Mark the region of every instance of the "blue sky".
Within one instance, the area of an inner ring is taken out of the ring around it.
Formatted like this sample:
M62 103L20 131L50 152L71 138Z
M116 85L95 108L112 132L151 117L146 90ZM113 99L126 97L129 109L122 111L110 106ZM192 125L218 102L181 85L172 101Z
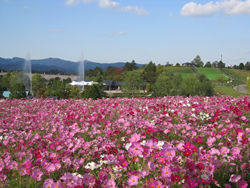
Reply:
M165 64L168 60L171 64L190 62L199 54L204 62L220 60L221 54L226 65L232 65L250 61L250 0L243 1L239 0L221 0L217 1L203 0L174 0L61 0L0 0L0 57L7 58L20 57L25 58L28 52L31 59L40 59L52 57L75 61L80 61L82 50L84 54L84 59L101 63L130 62L135 59L136 63L145 64L151 61L157 64Z

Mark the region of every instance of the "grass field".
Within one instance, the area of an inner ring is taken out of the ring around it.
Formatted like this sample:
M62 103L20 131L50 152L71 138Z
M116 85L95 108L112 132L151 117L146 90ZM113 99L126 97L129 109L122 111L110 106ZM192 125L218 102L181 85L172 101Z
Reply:
M237 97L239 95L247 95L247 94L240 92L236 90L231 87L223 86L217 86L215 87L214 88L215 92L218 93L219 93L226 96L232 96Z
M164 67L165 70L170 74L179 74L184 78L188 76L188 75L192 75L194 74L190 68L191 67L176 67L170 66L168 67Z
M250 71L249 70L245 70L233 69L223 68L225 71L231 75L232 75L237 78L241 78L239 79L244 81L243 82L245 81L246 83L247 79L247 75L248 76L250 75Z
M222 73L216 68L197 68L197 69L200 73L204 73L207 77L208 78L211 80L214 80L218 77L224 76L226 80L227 78L228 80L228 77Z

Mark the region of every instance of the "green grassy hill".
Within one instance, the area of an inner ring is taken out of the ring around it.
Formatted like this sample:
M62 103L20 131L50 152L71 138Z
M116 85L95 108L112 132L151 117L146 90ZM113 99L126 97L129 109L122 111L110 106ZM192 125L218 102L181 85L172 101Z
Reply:
M207 77L208 78L211 80L214 80L218 77L224 76L226 80L227 79L229 78L219 70L216 68L197 68L197 69L200 73L204 73Z
M191 74L192 75L194 74L191 69L190 67L181 67L167 66L169 67L164 67L165 70L170 74L178 74L178 73L184 78L189 75Z
M224 70L225 71L231 75L232 75L237 78L241 78L239 79L246 83L247 79L247 76L250 75L250 70L245 70L233 69L223 68Z

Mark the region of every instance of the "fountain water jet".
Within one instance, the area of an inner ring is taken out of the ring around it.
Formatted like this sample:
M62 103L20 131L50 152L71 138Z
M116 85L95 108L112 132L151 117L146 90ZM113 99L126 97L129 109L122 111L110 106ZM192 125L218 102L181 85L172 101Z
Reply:
M84 84L84 55L82 51L81 58L81 59L79 63L78 70L78 79L77 80L79 81L83 81ZM82 90L84 90L84 85L83 83Z
M33 95L32 88L32 79L31 68L31 64L30 57L29 53L28 53L25 60L24 65L24 67L23 71L25 76L28 76L29 80L29 82L24 83L25 87L25 89L29 91L31 94L32 95Z

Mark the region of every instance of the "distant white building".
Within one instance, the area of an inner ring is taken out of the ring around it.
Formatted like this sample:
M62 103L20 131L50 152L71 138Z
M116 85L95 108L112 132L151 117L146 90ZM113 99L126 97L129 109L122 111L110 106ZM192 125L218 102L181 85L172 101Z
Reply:
M97 84L97 82L89 81L74 81L70 83L70 85L79 86L86 86L90 85Z

